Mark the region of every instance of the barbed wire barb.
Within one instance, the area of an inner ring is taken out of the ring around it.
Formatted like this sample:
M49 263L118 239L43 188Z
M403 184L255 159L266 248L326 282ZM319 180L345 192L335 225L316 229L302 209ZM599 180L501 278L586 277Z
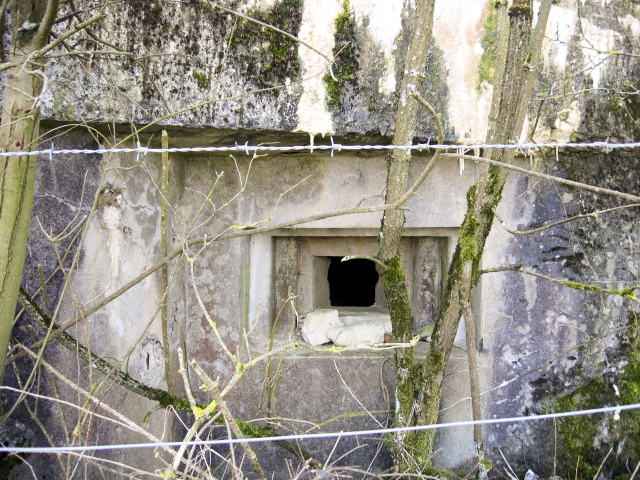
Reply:
M432 149L457 151L459 149L469 150L494 149L515 149L519 150L549 148L553 149L566 148L605 148L609 152L615 149L640 148L640 142L618 143L611 143L607 141L598 141L594 142L559 142L512 144L438 144L422 143L407 145L374 144L370 145L349 145L332 143L323 145L303 145L275 146L261 145L251 146L246 141L244 145L225 146L187 147L155 148L143 146L138 142L136 146L132 147L85 149L60 149L56 150L52 148L40 150L0 152L0 157L32 155L66 154L96 154L119 153L136 153L144 155L152 153L229 152L243 152L249 155L251 151L276 152L286 152L323 150L336 151L383 150L402 149L419 151Z

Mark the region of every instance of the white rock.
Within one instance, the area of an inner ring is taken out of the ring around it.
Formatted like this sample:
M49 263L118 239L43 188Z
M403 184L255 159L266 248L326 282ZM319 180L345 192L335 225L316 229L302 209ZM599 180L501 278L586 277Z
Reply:
M331 340L326 334L327 330L333 327L343 325L338 315L338 311L334 309L322 309L313 311L308 314L307 315L301 330L304 340L311 345L315 346L330 342Z
M340 320L346 325L350 325L362 323L379 323L383 325L387 332L392 332L392 325L391 320L389 314L368 314L366 317L353 315L349 315L340 317Z
M379 322L373 321L369 322L363 321L363 322L329 328L326 333L328 337L332 340L335 345L340 346L349 346L366 345L384 343L384 335L387 330L383 322Z

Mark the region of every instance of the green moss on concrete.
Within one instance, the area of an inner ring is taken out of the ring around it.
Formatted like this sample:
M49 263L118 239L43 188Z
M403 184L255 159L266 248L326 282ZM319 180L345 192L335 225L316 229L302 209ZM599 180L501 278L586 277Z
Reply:
M483 51L478 67L479 71L477 88L479 90L482 83L487 82L493 84L494 80L495 68L497 37L497 20L496 3L492 2L491 11L484 28L484 34L481 43Z
M298 55L298 43L289 37L272 29L247 20L241 19L238 23L230 43L233 53L238 56L239 65L244 65L246 76L252 78L260 88L265 87L284 84L287 78L292 81L298 78L300 67ZM300 0L282 0L267 12L256 10L247 12L248 16L296 36L299 32L302 16L301 4Z
M327 104L332 108L338 108L342 103L342 96L345 86L349 84L356 86L356 76L358 68L359 51L355 36L355 22L354 17L349 11L349 2L346 0L343 4L343 11L337 18L335 22L336 27L335 42L335 46L333 50L333 55L335 59L333 66L333 72L336 79L334 80L328 73L324 78L327 90Z
M558 474L564 478L594 478L598 470L608 479L629 479L633 470L640 460L640 412L632 410L620 413L617 421L613 415L588 415L565 418L557 421L558 443ZM640 403L640 339L638 335L638 326L640 315L632 312L629 316L630 328L620 341L621 353L628 363L613 384L600 377L591 379L587 384L569 394L554 400L554 410L563 412L617 405ZM611 448L610 456L604 460Z
M211 83L211 77L203 72L196 71L191 74L192 75L196 82L198 86L201 90L205 91L209 90Z

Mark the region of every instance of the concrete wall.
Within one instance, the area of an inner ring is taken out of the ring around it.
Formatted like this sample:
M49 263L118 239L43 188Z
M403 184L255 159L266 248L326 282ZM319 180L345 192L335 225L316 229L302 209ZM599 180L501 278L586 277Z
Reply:
M312 50L197 2L170 3L153 0L108 4L108 18L95 25L95 33L136 57L89 55L54 58L47 66L48 87L43 97L43 128L55 136L59 128L81 121L99 130L72 130L54 140L56 147L110 145L138 126L202 102L211 102L159 122L169 130L171 146L252 144L326 142L318 134L334 134L336 143L386 143L393 131L396 94L413 9L410 1L369 2L352 0L346 12L342 1L296 0L220 2L298 35L330 57L349 42L334 65L340 88L325 81L325 60ZM201 252L196 244L171 264L169 342L175 392L183 393L176 366L178 346L224 384L234 373L229 357L211 329L210 317L230 353L253 358L268 350L274 317L291 288L302 316L314 306L312 257L372 252L379 226L380 212L326 219L262 234L214 242ZM618 297L575 290L515 272L485 274L474 296L485 417L517 416L547 411L550 402L595 378L606 378L610 389L626 363L620 336L609 336L585 349L561 356L581 342L626 324L631 303ZM335 153L309 152L251 157L172 153L170 180L170 250L206 234L208 239L252 225L275 225L323 212L382 202L387 165L381 152ZM159 260L159 156L113 155L41 156L25 285L33 291L39 284L38 263L53 274L58 262L39 225L58 231L79 212L86 212L96 191L106 200L89 220L77 266L58 320L63 323L76 319L75 304L91 305ZM617 50L637 53L637 5L620 2L562 1L552 5L539 81L522 137L531 134L534 140L634 140L638 135L633 83L639 70L635 58L602 53ZM278 358L277 374L266 375L264 364L250 370L229 397L234 413L244 420L270 414L317 423L357 410L383 411L393 405L390 354L359 352L341 356L297 351ZM492 10L485 1L436 2L434 38L422 93L443 116L449 142L465 144L484 141L491 91ZM519 264L553 277L622 288L638 281L637 211L631 209L525 236L508 234L496 220L483 260L484 268ZM404 254L418 327L432 322L439 292L465 210L467 188L478 178L479 166L442 160L407 204ZM119 360L131 351L127 372L150 385L166 387L158 309L163 289L156 274L80 324L73 333L100 355ZM506 226L520 230L578 213L618 205L617 201L512 173L498 211ZM637 161L632 153L541 149L517 160L521 166L638 193ZM487 427L486 442L496 460L498 446L520 474L533 465L545 472L551 425ZM470 419L464 334L460 331L448 370L441 421ZM470 429L455 429L439 433L437 463L451 467L471 460L474 450ZM380 413L325 425L326 430L375 427L389 419ZM275 345L287 343L295 315L287 309L276 331ZM342 463L367 465L378 447L373 440ZM142 423L147 406L129 395L122 408ZM415 134L420 140L434 135L433 122L423 112ZM159 435L171 429L156 412L147 426ZM158 145L158 125L139 135L141 144ZM62 294L63 276L59 271L49 291L52 303ZM416 154L410 177L417 177L430 155ZM308 443L305 447L321 456L332 450L330 444ZM388 452L376 457L375 469L389 466ZM76 379L87 380L85 365L75 368ZM305 431L299 422L290 421L288 430ZM88 174L84 201L80 197L85 170ZM60 363L70 362L63 352L54 352ZM345 27L337 32L336 21L342 14Z

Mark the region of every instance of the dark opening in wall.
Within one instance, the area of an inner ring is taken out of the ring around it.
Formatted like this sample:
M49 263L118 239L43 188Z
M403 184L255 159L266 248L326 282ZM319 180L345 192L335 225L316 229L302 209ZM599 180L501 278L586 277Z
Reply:
M330 302L331 306L349 306L368 307L375 305L375 287L378 280L379 276L372 261L364 259L356 259L345 262L341 262L342 257L330 257L330 263L327 278L329 284L330 294Z

